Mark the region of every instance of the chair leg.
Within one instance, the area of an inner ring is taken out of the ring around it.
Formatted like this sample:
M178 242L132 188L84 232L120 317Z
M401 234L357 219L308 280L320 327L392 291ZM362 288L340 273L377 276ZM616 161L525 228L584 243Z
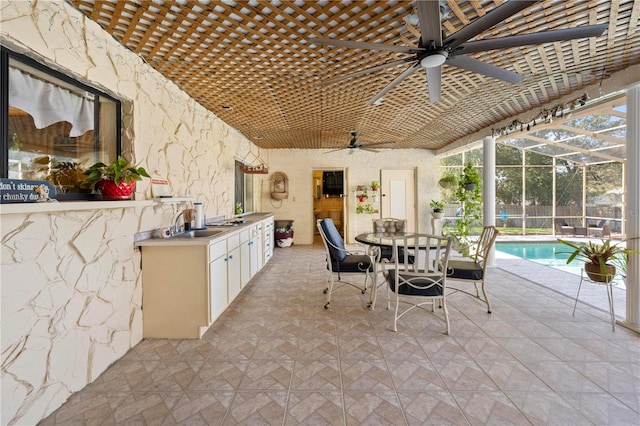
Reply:
M394 317L393 331L396 332L397 332L397 324L399 305L399 299L397 293L396 295L396 303Z
M485 282L483 278L481 285L482 292L484 297L484 301L486 302L488 310L487 312L490 314L491 312L491 306L485 288Z
M446 326L445 333L447 335L451 334L450 333L450 324L449 320L448 311L445 299L441 299L442 303L442 307L444 314Z
M327 301L324 306L325 309L328 309L331 301L331 295L333 290L334 284L334 280L333 275L332 273L329 280L329 284L328 289L325 290L327 295Z

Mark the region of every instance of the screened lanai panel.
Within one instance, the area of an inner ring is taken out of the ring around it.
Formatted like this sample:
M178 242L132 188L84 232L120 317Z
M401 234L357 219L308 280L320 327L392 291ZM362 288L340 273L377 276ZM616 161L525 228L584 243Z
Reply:
M615 127L623 125L626 125L626 120L621 117L610 115L589 115L589 116L580 118L575 120L570 120L565 123L568 126L577 128L592 132L596 132L610 129L611 127Z
M538 145L540 145L540 142L538 142L526 139L519 138L517 139L513 139L505 140L503 143L506 145L522 149L532 147Z
M618 127L620 128L616 128L600 133L600 134L604 136L620 139L620 142L624 144L626 141L626 127Z
M610 141L588 136L582 136L577 138L568 140L563 142L563 144L587 150L591 150L608 148L620 146L620 142Z
M569 130L563 129L542 129L535 132L530 133L530 135L538 138L546 140L550 142L557 142L564 141L569 139L574 138L579 136L579 134Z
M549 156L564 156L569 155L575 152L563 147L549 144L550 145L541 145L530 148L530 151Z
M576 153L578 154L568 155L563 157L564 160L581 164L595 164L609 161L600 156L594 155L589 155L581 153Z

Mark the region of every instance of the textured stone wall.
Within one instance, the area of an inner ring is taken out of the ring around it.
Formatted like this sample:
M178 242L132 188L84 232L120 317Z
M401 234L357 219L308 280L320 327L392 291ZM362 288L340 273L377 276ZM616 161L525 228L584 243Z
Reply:
M0 215L1 267L1 340L2 394L0 424L34 424L61 405L71 394L87 385L142 338L141 283L140 256L133 246L133 233L169 225L182 205L155 205L146 207L31 214L4 214ZM194 198L203 202L208 216L233 214L234 159L246 157L251 143L153 70L138 57L120 45L101 29L63 1L4 1L0 3L0 30L2 45L39 61L123 100L123 153L136 164L144 166L152 175L169 179L174 195L183 195L188 189ZM135 199L147 199L151 196L149 181L143 181L138 187Z
M0 215L0 265L2 386L0 424L34 424L57 408L73 393L89 383L142 338L141 284L140 255L133 247L133 233L169 225L182 205L155 205L146 207L52 213L4 214ZM184 195L188 189L191 196L204 203L206 216L233 215L234 160L260 151L246 139L154 71L137 56L121 46L95 24L63 1L4 1L0 2L0 34L2 45L31 57L123 100L123 153L136 164L144 166L152 175L170 180L174 196ZM255 175L256 211L275 212L276 219L295 219L296 244L310 244L313 236L313 168L347 167L349 183L366 183L378 177L380 168L413 168L417 170L418 188L429 188L419 198L420 223L430 198L437 198L437 159L427 151L375 153L358 152L351 155L341 152L324 155L312 150L272 150L266 156L270 172L283 171L289 175L290 197L281 203L269 200L270 175ZM137 188L136 199L150 198L149 182L143 181ZM357 221L351 205L348 221Z

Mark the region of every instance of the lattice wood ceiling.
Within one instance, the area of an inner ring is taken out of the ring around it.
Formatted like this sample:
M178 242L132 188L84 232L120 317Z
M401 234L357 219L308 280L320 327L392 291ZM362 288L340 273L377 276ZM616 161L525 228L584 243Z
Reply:
M640 32L637 28L640 11L640 0L541 1L476 37L480 39L607 23L609 29L600 37L472 54L474 58L525 75L522 83L510 84L447 65L443 67L442 100L435 104L429 103L424 73L417 72L386 95L381 106L369 106L365 103L407 67L400 66L323 87L316 87L317 82L407 56L395 53L311 45L307 39L315 37L417 46L420 31L402 19L414 10L411 1L288 1L280 0L222 1L208 0L194 1L68 0L72 4L199 102L262 148L330 149L347 146L350 131L357 130L363 142L394 141L393 148L441 148L467 135L581 89L632 65L640 63ZM446 0L450 11L443 22L445 36L457 31L503 2L499 0L458 1Z

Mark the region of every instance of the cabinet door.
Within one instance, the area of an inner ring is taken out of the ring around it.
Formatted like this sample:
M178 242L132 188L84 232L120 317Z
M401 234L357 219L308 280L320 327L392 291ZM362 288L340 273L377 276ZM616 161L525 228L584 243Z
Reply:
M260 268L261 260L261 250L260 250L262 226L260 225L253 228L251 232L250 251L250 272L252 277L257 273Z
M228 303L232 302L240 291L241 289L241 262L240 247L236 247L228 252L227 259L227 272L228 294Z
M228 296L227 293L227 256L221 256L209 263L209 322L210 324L217 319L220 314L226 309Z
M273 219L269 219L263 223L263 254L262 267L268 262L272 255L273 246L274 242L274 235L273 233L274 223Z
M241 275L241 287L243 288L248 283L252 276L251 271L251 252L250 254L251 246L251 241L247 241L242 243L240 249Z

